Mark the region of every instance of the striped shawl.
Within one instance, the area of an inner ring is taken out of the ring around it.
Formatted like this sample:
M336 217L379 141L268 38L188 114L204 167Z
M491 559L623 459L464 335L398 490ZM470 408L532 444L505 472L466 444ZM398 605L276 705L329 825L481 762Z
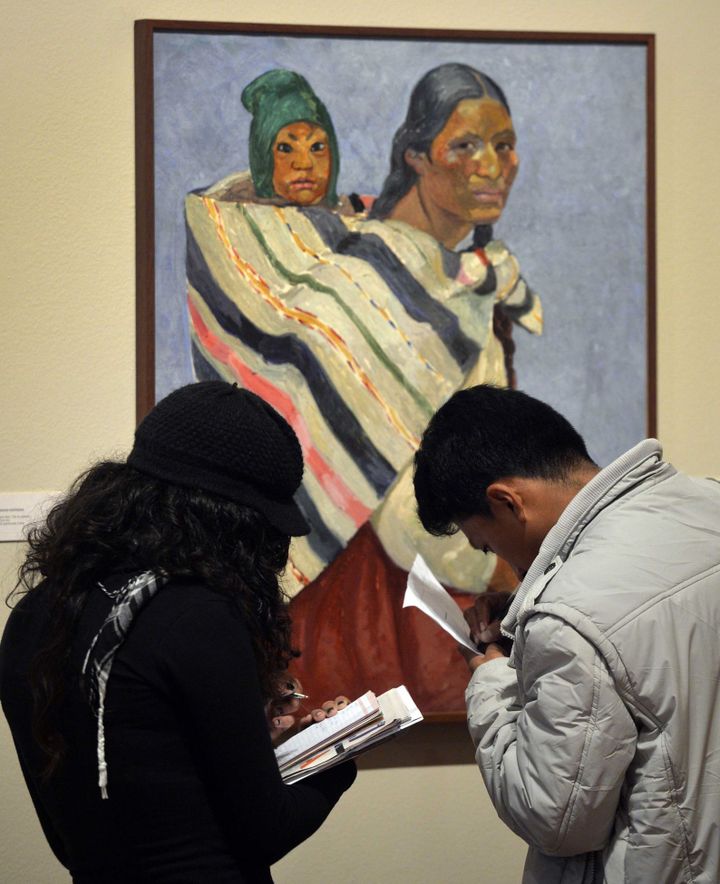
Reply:
M492 241L484 248L458 253L446 250L433 238L401 222L369 220L316 207L302 208L218 199L206 193L190 193L186 199L188 313L196 377L233 380L265 398L290 422L301 441L306 467L298 501L313 529L309 536L293 542L288 588L291 595L322 572L384 501L402 470L407 470L422 433L434 411L471 378L478 383L476 368L493 335L493 309L497 303L512 320L537 334L542 328L541 302L520 276L517 260L500 241Z

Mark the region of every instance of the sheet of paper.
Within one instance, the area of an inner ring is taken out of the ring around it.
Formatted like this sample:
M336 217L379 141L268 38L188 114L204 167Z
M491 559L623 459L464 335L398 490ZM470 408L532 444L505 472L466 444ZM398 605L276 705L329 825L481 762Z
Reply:
M33 524L44 519L47 512L59 496L61 492L33 491L31 492L0 492L0 542L11 542L24 541L28 530Z
M461 644L471 650L477 652L477 647L471 638L469 626L465 620L462 611L452 597L437 580L422 557L417 555L410 571L403 603L403 607L414 606L420 609Z

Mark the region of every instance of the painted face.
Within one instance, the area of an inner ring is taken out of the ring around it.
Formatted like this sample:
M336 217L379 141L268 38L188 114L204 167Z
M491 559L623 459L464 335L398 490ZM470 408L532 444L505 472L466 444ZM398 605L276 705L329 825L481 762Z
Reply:
M432 201L436 207L460 221L473 224L492 224L498 220L503 210L516 175L519 163L515 148L516 137L510 116L500 103L490 98L461 100L431 145L429 161L423 165L421 191L423 199Z
M486 552L492 552L507 562L512 568L520 580L524 578L540 549L541 539L533 537L526 525L515 518L508 511L507 516L501 512L491 517L476 515L458 521L458 526L473 548Z
M277 195L291 202L305 206L316 204L326 196L331 173L332 158L327 134L324 129L311 123L299 121L283 127L278 131L273 144L273 188Z

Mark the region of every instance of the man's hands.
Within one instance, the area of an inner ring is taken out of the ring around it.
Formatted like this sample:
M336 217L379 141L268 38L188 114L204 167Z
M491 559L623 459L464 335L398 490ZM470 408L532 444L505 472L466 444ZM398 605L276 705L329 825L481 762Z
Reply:
M500 626L501 621L507 612L510 598L507 593L497 592L486 592L477 596L472 606L464 611L464 616L470 627L472 640L479 646L498 641L501 635Z
M472 606L464 611L464 616L470 627L472 640L477 644L481 652L475 653L461 646L458 648L465 658L471 671L473 671L483 664L497 658L507 656L506 650L499 644L506 641L501 634L500 624L509 607L511 597L505 592L487 592L477 596Z
M475 653L461 645L458 646L459 651L465 658L471 672L474 672L481 665L494 659L507 656L499 644L491 643L487 645L484 653Z

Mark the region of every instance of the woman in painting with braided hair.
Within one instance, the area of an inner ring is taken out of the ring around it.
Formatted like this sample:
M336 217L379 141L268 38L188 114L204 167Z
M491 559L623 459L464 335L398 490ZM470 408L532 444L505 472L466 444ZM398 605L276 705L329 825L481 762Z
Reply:
M89 469L30 537L30 551L20 571L21 598L11 614L0 647L0 695L31 796L50 846L76 882L271 882L269 866L314 832L355 778L352 762L289 787L282 783L271 741L291 724L299 706L286 668L293 657L289 618L277 577L286 564L290 538L309 529L293 498L304 472L300 445L288 424L260 398L231 384L209 381L180 388L161 401L138 426L133 449L125 462L102 462Z
M394 136L391 153L391 167L380 194L372 208L371 217L397 222L428 234L451 251L471 234L472 245L467 251L484 249L492 240L492 225L500 219L520 165L516 149L516 136L507 99L499 85L487 75L465 64L449 63L433 69L424 75L414 88L406 117ZM522 316L523 303L504 300L497 303L494 310L494 330L503 345L508 384L514 381L511 319Z
M465 358L457 387L483 382L506 386L514 384L512 325L517 324L536 334L542 330L541 302L520 276L517 260L503 243L493 238L492 226L502 214L518 170L516 136L507 100L501 88L487 75L465 64L447 63L428 71L413 88L405 118L393 139L389 174L370 212L370 220L355 226L365 231L337 246L346 255L366 260L393 291L411 291L419 272L407 263L392 270L391 255L413 255L422 267L441 265L453 282L427 287L439 302L455 311L459 342L463 334L478 346L474 354ZM517 583L508 566L491 555L461 549L458 537L439 542L423 533L415 512L411 463L405 464L370 519L326 571L291 601L299 646L321 646L326 650L319 664L302 656L294 665L301 678L311 682L321 671L323 688L333 672L349 679L347 648L352 647L352 666L364 669L363 678L404 678L424 712L457 709L464 689L453 646L423 618L401 607L409 568L419 550L445 585L475 592L488 588L509 592ZM357 623L373 623L373 629L354 629ZM336 598L348 586L342 606ZM421 670L417 663L419 647L423 648ZM462 296L457 283L461 281L468 287ZM428 338L420 345L430 352ZM383 648L379 656L372 645ZM400 357L409 363L407 351Z

